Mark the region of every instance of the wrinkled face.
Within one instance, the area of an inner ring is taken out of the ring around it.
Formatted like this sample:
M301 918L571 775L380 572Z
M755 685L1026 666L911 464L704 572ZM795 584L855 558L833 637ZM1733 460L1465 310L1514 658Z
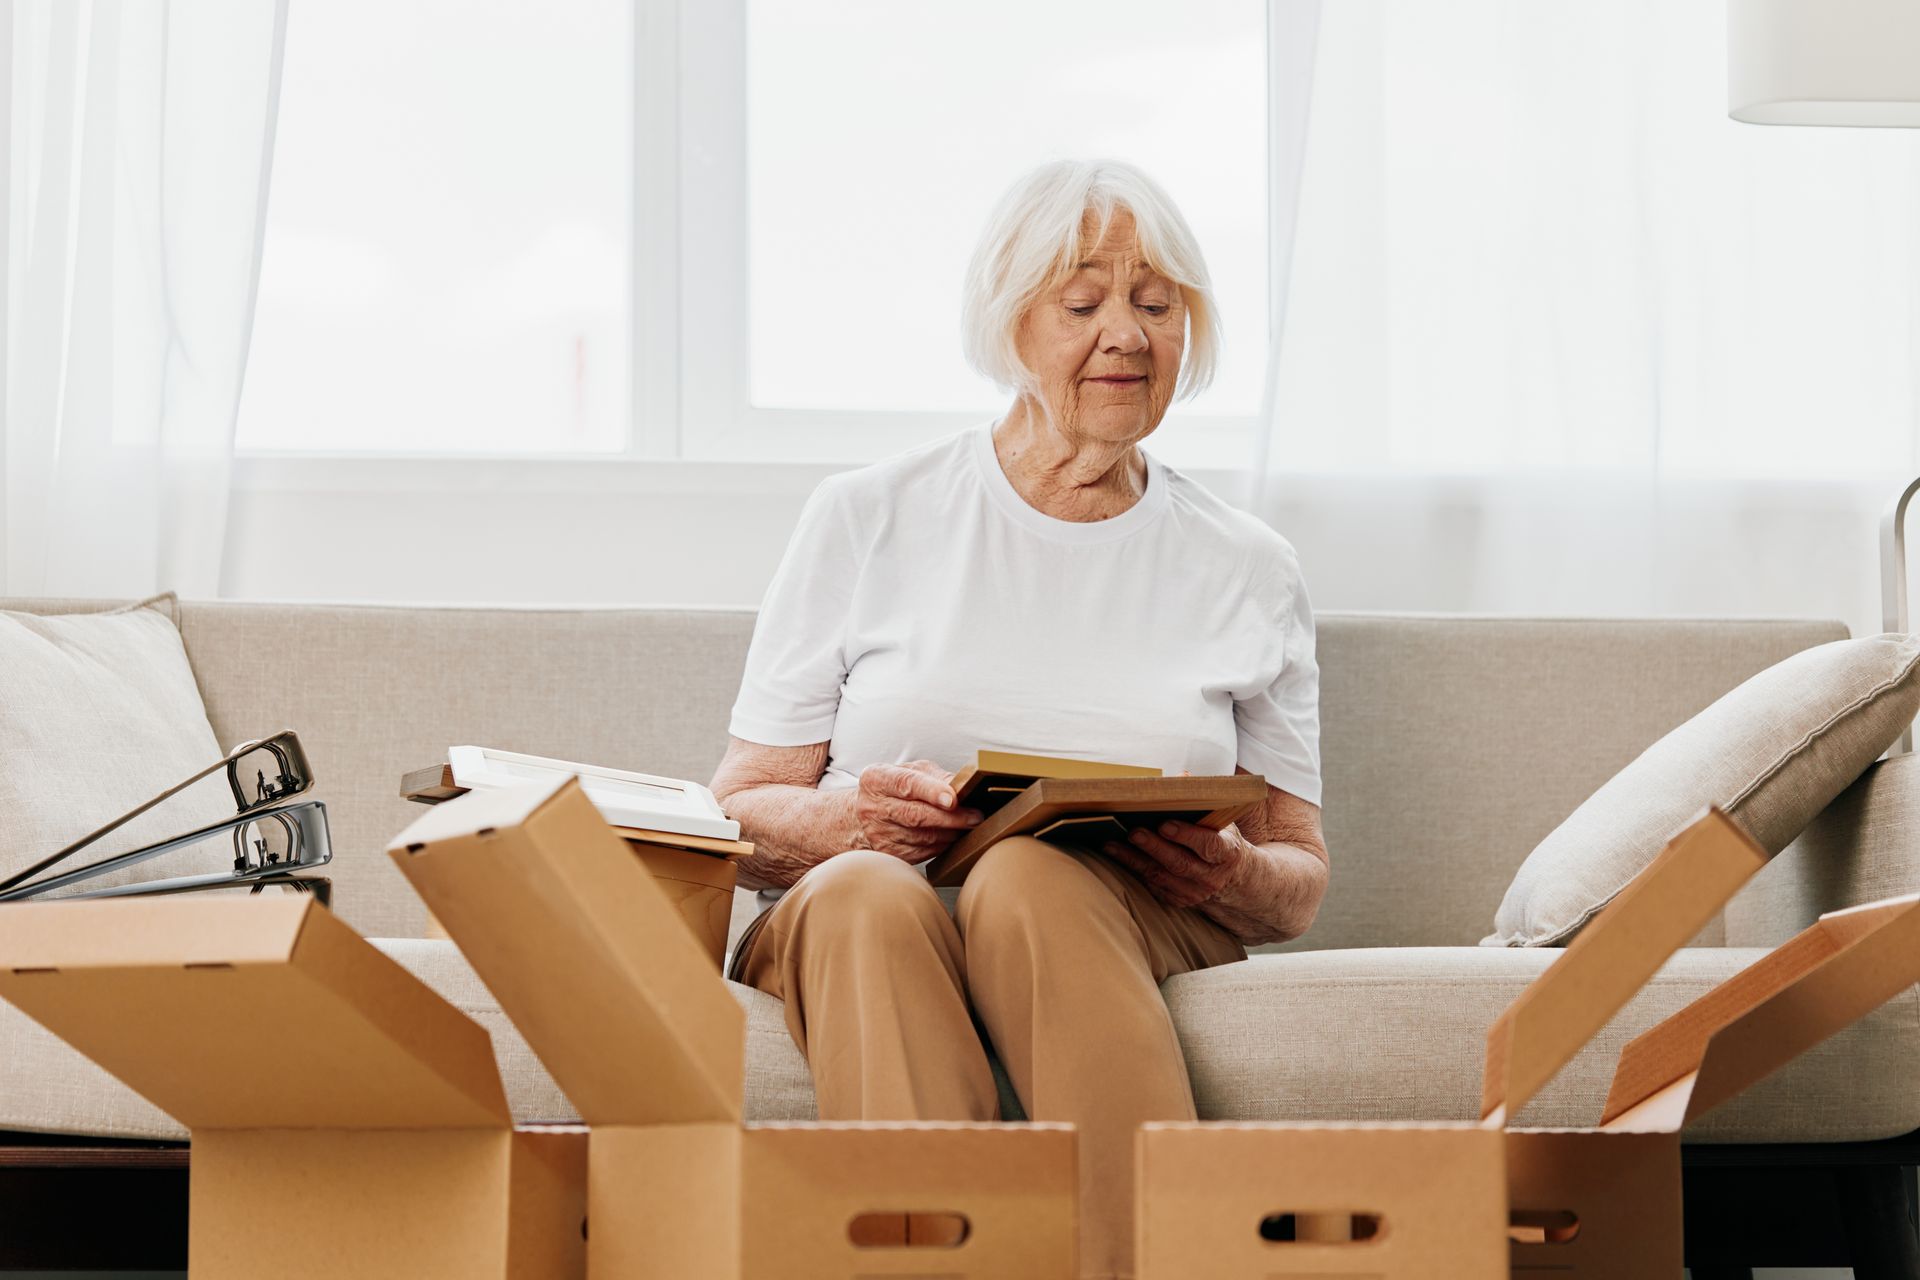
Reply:
M1105 236L1065 280L1040 293L1023 316L1016 338L1016 351L1036 376L1047 415L1069 438L1128 443L1146 436L1159 424L1172 399L1184 351L1186 316L1181 289L1150 269L1141 258L1132 215L1117 210ZM1087 238L1094 234L1095 221L1091 214L1083 224Z

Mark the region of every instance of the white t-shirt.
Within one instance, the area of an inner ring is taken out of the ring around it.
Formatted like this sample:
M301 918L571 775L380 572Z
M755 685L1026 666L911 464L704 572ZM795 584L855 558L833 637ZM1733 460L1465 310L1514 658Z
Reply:
M1313 617L1294 549L1284 537L1148 454L1144 497L1116 517L1092 522L1061 521L1028 505L999 466L988 422L822 482L811 495L760 608L729 732L771 747L831 742L821 789L852 788L866 765L927 759L956 772L985 748L1160 767L1166 774L1229 775L1237 763L1307 801L1319 804L1318 685Z

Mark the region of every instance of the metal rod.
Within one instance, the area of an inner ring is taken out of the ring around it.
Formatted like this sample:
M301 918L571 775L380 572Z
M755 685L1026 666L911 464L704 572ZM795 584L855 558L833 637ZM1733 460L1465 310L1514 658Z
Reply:
M1910 632L1906 556L1905 527L1907 509L1916 492L1920 492L1920 477L1908 484L1886 510L1882 518L1880 555L1883 616L1883 630L1905 635ZM1913 747L1912 726L1908 725L1888 755L1911 753Z

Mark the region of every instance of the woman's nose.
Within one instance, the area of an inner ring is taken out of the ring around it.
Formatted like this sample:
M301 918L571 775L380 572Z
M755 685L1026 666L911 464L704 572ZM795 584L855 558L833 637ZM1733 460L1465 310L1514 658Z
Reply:
M1110 308L1106 317L1101 340L1102 349L1122 353L1129 353L1144 350L1147 345L1147 337L1142 326L1129 308L1116 310Z

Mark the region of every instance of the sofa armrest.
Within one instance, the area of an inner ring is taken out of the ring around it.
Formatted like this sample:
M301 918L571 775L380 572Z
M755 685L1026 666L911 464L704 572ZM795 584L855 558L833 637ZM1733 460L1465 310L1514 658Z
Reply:
M1793 842L1758 873L1726 909L1727 946L1775 947L1811 924L1823 913L1920 890L1920 754L1908 753L1878 761L1827 806Z

